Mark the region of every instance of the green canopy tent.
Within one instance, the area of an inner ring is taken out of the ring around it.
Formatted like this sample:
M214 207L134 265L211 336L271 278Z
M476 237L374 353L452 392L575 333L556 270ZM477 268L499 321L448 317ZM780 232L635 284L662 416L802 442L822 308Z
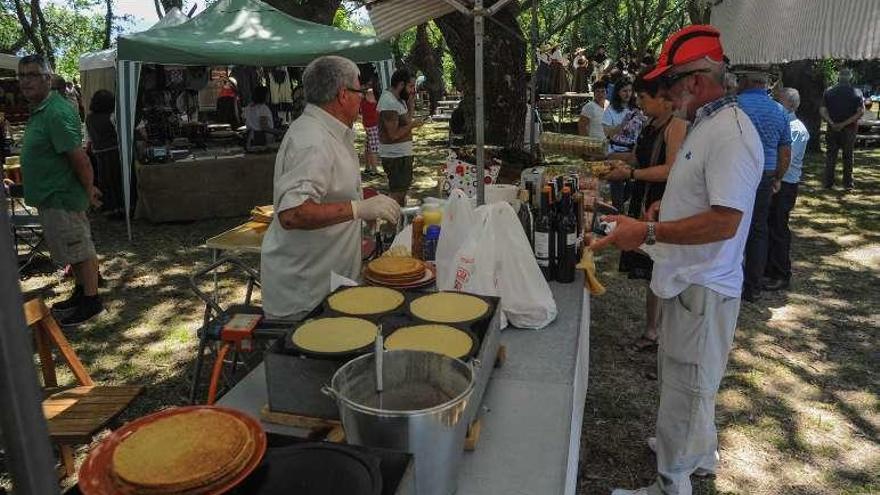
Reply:
M358 63L378 63L381 78L387 82L392 69L390 49L387 44L376 38L294 18L259 0L219 0L193 19L181 25L119 37L117 51L117 116L120 153L123 170L123 186L129 239L131 235L129 213L134 121L140 71L143 63L190 65L303 66L318 57L325 55L342 55Z

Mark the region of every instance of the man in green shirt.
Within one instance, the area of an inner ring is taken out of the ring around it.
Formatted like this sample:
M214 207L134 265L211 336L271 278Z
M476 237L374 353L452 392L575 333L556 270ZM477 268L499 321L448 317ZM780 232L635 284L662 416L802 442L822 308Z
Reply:
M58 264L71 264L77 281L72 297L52 306L62 325L75 325L85 321L103 311L102 302L97 294L98 276L98 263L86 212L90 206L100 206L100 191L93 185L93 170L88 157L82 148L82 128L79 115L66 99L51 89L51 72L45 60L39 54L21 58L17 67L21 93L30 104L30 115L22 142L21 159L25 201L38 209L45 237L52 257Z

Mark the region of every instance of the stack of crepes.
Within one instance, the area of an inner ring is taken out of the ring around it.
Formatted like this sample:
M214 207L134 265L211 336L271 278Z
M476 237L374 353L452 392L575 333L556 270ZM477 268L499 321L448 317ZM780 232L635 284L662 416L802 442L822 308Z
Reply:
M267 205L265 206L258 206L252 209L250 213L252 221L262 223L271 223L272 219L274 215L274 205Z
M367 280L375 284L391 287L404 287L418 283L426 277L427 268L424 262L415 258L408 256L383 256L370 262L364 272L364 275Z
M258 440L245 422L235 416L220 409L201 408L178 414L166 415L137 429L120 441L113 452L110 475L121 494L201 494L215 492L227 486L245 471L258 454Z

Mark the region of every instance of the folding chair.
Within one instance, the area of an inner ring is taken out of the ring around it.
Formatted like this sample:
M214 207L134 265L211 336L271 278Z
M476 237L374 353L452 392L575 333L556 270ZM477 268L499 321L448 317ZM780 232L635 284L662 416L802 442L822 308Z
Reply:
M23 276L27 269L40 257L50 261L46 248L42 225L35 209L26 205L24 201L23 188L21 184L12 184L4 182L7 192L9 204L8 212L10 221L12 238L16 251L16 255L19 262L19 277Z
M75 471L73 446L90 443L94 435L103 429L129 405L142 391L142 386L100 386L96 385L62 332L60 327L43 301L38 298L24 303L24 311L27 324L33 331L43 379L44 388L48 395L43 402L43 409L47 422L51 440L59 446L62 467L61 476L71 476ZM54 358L52 350L53 345L70 369L79 386L59 391Z

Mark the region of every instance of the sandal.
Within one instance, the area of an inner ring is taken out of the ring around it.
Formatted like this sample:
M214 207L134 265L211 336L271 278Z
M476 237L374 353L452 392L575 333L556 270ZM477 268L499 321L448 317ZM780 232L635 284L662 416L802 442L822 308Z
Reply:
M635 352L641 352L654 351L658 348L658 343L656 339L652 339L642 336L635 341L631 344L630 349Z

